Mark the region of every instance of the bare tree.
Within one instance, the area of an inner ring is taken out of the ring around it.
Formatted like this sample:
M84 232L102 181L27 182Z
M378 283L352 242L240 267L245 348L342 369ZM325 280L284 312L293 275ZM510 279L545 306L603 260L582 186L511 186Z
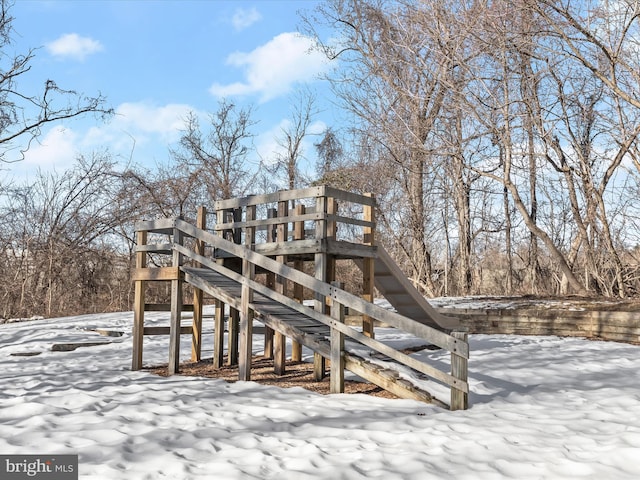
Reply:
M317 18L308 18L307 23L312 34L317 21L339 30L340 46L324 45L325 52L332 58L340 61L341 67L330 79L337 96L360 121L358 128L380 144L385 160L396 168L399 185L404 191L404 201L395 207L403 210L405 229L395 232L404 248L406 262L410 263L412 280L431 294L435 294L431 248L427 232L429 222L433 220L427 206L430 202L426 186L431 183L429 177L433 172L433 157L425 146L432 135L447 92L445 80L451 73L452 65L443 53L442 45L448 41L442 37L443 24L422 22L424 16L445 20L441 15L435 15L442 6L442 1L418 5L413 2L343 1L334 0L319 8Z
M126 308L126 296L113 291L119 288L129 289L129 281L121 281L126 274L127 258L119 256L121 242L118 236L119 226L130 221L130 212L122 205L114 201L120 188L119 175L113 170L114 164L108 154L96 153L88 157L80 156L73 169L63 173L39 173L36 181L28 185L16 185L7 190L1 203L0 218L4 220L4 228L0 235L4 247L1 259L5 274L11 281L4 282L0 288L0 315L6 318L13 315L51 315Z
M31 68L31 63L36 53L32 48L24 54L11 54L13 16L9 12L11 4L8 0L0 0L0 162L8 163L22 160L32 141L38 137L44 125L90 113L108 116L113 113L112 109L104 107L105 99L102 95L92 97L84 95L72 90L63 89L53 80L47 78L40 92L26 92L19 89L19 80L27 75Z
M175 159L195 174L194 179L203 184L211 200L232 198L243 194L253 178L246 163L248 154L251 148L249 144L253 136L251 128L255 123L251 118L251 108L242 108L226 100L220 100L217 111L209 116L209 131L203 131L195 113L190 113L185 122L185 129L179 143L179 148L170 151Z
M308 90L299 90L292 99L290 115L276 140L282 151L276 154L275 162L269 165L268 170L273 174L285 173L286 183L289 189L299 188L304 182L299 167L300 162L304 158L303 141L307 134L312 119L316 112L315 108L316 96Z

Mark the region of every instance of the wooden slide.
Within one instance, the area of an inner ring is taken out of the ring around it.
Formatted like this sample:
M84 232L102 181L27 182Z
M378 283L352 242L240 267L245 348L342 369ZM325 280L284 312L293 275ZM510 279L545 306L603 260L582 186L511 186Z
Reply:
M461 325L457 318L448 317L435 310L414 286L382 246L377 245L377 256L374 260L374 269L375 287L396 310L399 314L425 325L442 330L452 330ZM362 260L355 261L362 270Z

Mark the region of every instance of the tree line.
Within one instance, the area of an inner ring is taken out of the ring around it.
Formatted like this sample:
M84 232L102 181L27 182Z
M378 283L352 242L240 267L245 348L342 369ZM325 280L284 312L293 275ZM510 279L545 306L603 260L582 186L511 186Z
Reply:
M638 291L638 194L640 114L640 3L635 0L572 1L568 0L467 1L433 0L429 2L330 0L306 18L307 31L316 37L319 47L339 66L327 76L337 97L356 120L351 133L362 166L372 172L365 189L377 192L386 239L405 265L413 281L431 295L480 293L591 294L625 297ZM323 42L319 26L333 30L330 42Z
M302 18L304 30L335 67L325 77L349 123L329 127L314 140L316 163L313 169L303 168L303 143L317 108L314 93L305 90L292 97L289 121L277 137L282 153L257 168L252 164L253 110L223 99L207 119L187 116L180 141L169 148L166 163L154 167L117 164L107 150L79 156L73 168L61 174L41 173L28 185L0 181L0 263L5 279L0 288L0 318L130 309L132 289L129 279L134 253L133 226L135 220L177 215L194 217L197 205L241 195L323 183L348 190L377 195L378 238L392 254L425 295L505 294L635 296L640 286L639 258L640 88L640 2L627 0L587 2L544 0L490 1L328 0ZM2 162L26 149L44 123L87 113L111 114L102 97L84 97L48 82L41 95L13 97L12 68L26 69L31 51L22 67L17 61L3 62L0 92ZM40 99L43 123L23 122L21 99ZM64 99L64 108L52 111L50 94ZM0 33L11 27L4 1ZM4 52L11 39L5 34L1 47Z

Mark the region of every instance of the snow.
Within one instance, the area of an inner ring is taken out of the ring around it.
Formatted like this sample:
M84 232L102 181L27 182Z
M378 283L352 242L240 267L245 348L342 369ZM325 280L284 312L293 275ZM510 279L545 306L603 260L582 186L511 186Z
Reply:
M570 338L470 335L470 410L453 412L410 400L393 400L361 395L318 395L299 388L282 389L245 382L230 384L220 380L176 376L167 378L130 370L132 313L121 313L38 320L0 325L0 453L5 454L79 454L80 479L178 479L207 478L230 479L441 479L495 479L640 478L640 358L638 346ZM145 337L144 361L148 364L166 363L168 337ZM87 347L67 352L50 351L54 343L109 341L108 345ZM106 337L85 329L100 328L123 331L122 337ZM397 332L381 329L376 338L402 342ZM147 315L146 324L166 324L161 313ZM189 357L189 337L183 336L183 358ZM442 351L419 352L437 361ZM13 356L11 353L40 353L35 356Z

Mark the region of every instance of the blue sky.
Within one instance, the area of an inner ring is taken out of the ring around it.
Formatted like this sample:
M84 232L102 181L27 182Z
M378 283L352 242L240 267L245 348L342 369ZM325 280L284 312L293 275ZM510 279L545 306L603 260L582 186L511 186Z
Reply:
M254 105L254 143L258 153L251 155L256 164L259 156L268 159L276 148L275 139L289 116L291 98L299 87L307 87L316 93L318 113L310 131L316 133L336 122L335 109L327 103L328 88L317 76L328 67L320 54L309 52L310 40L296 33L301 21L297 12L314 8L318 2L310 0L198 1L17 0L10 12L14 18L14 47L17 54L38 47L32 70L18 84L23 91L36 92L47 79L53 79L62 87L92 95L101 91L118 114L105 124L91 116L47 127L43 130L39 145L34 145L21 163L10 166L10 170L16 178L37 168L62 170L70 165L75 156L106 148L123 162L131 156L136 163L148 165L167 160L169 146L177 141L184 117L190 109L203 115L215 111L222 96L240 105ZM313 158L313 143L318 137L310 137L306 144L307 157Z

